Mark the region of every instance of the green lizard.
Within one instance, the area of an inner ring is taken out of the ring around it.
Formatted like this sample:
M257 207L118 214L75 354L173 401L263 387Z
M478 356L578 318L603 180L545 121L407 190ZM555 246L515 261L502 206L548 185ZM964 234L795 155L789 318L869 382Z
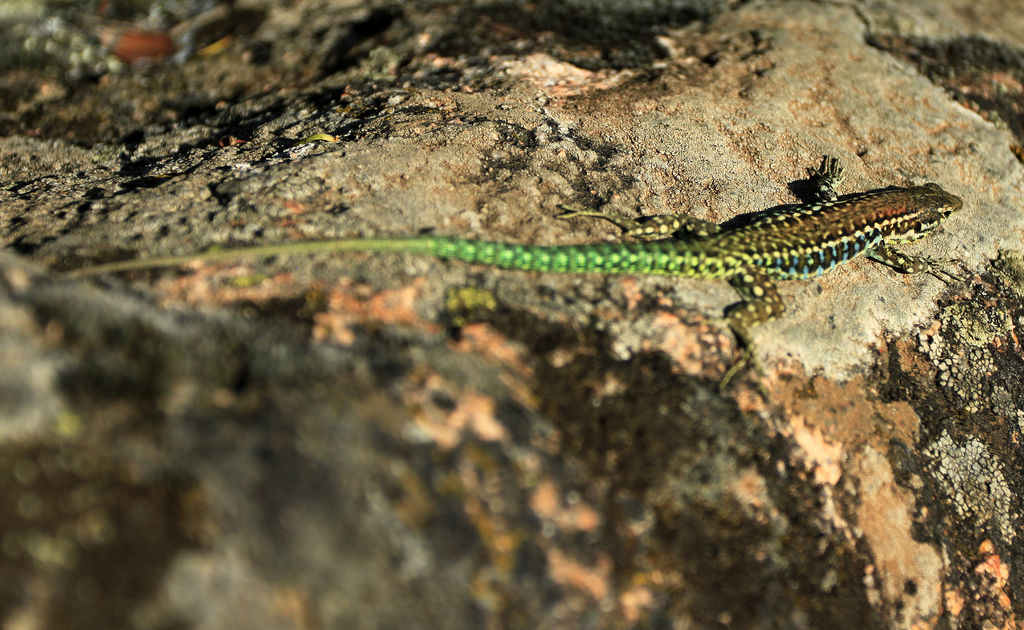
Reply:
M765 211L721 225L682 215L657 215L638 221L617 213L567 208L560 218L593 217L611 221L636 242L546 246L483 241L432 235L415 237L324 240L239 248L185 255L121 261L73 270L68 275L77 276L180 265L188 262L351 251L402 252L518 270L571 273L648 274L727 279L742 299L726 310L726 319L743 347L743 353L719 383L724 388L739 369L752 360L750 328L779 316L786 310L774 281L803 279L822 274L858 256L866 256L904 273L929 272L942 279L941 264L948 261L902 254L893 246L925 236L962 206L962 200L933 183L903 188L895 187L838 198L835 189L844 178L837 159L825 156L819 168L810 170L817 197L816 202Z

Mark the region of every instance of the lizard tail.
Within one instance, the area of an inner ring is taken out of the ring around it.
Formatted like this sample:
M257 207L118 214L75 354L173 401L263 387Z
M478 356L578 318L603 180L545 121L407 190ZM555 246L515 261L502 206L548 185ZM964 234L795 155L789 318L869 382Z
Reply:
M427 255L431 255L430 243L431 237L420 238L372 239L350 238L298 242L226 249L213 249L197 253L178 255L122 260L74 269L66 272L67 277L81 277L127 271L173 267L195 262L207 262L241 260L283 255L303 255L352 251L389 252L404 252Z
M487 265L507 269L548 272L591 273L678 273L686 255L673 245L655 242L604 243L573 245L543 246L449 238L432 238L430 244L430 254L437 257Z
M680 251L677 247L661 242L609 243L556 246L542 246L474 240L449 237L425 236L402 238L353 238L311 241L207 251L201 253L118 261L67 271L68 276L79 277L116 272L177 266L192 262L238 260L283 255L303 255L355 251L407 253L488 265L508 269L550 272L629 273L683 273L696 262L692 252Z

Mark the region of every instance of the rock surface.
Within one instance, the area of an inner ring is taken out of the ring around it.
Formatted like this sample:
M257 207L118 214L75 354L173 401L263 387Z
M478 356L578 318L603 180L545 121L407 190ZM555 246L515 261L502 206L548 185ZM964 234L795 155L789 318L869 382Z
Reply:
M12 3L1 27L12 63L0 70L0 612L4 628L1015 628L1024 623L1021 530L1024 364L1018 330L1024 322L1024 169L1024 9L986 3L635 2L250 2L220 6L180 3L136 15L49 14L46 2ZM659 278L577 277L508 272L407 256L282 257L72 280L59 271L105 260L315 238L436 232L519 242L568 243L616 238L601 222L556 220L561 202L638 214L686 212L715 222L786 203L822 153L844 160L848 192L933 181L966 200L962 212L907 251L962 260L964 283L904 276L860 259L818 280L784 284L787 315L754 331L764 374L746 373L723 395L715 386L737 350L719 314L736 296L724 282ZM138 51L168 42L174 51L144 61Z

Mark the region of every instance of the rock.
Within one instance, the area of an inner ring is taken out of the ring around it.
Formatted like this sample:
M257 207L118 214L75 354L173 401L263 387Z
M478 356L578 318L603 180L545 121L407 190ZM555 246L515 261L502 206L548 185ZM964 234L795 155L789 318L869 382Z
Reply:
M126 69L93 37L97 24L68 8L55 17L27 2L8 17L2 41L22 43L0 86L0 617L5 627L379 628L772 627L813 628L1013 627L1024 613L1017 547L1021 516L1022 357L1016 328L1022 308L1020 163L1010 149L1024 143L1018 122L1024 11L981 2L969 15L937 0L913 5L622 3L575 0L562 3L238 3L229 10L181 3L158 25L134 16L115 25L170 33L180 58ZM317 238L437 233L522 242L563 243L617 238L607 224L556 220L561 202L645 215L683 211L715 222L797 201L787 188L824 154L844 160L847 192L933 181L965 199L965 208L912 252L962 260L964 283L897 274L860 259L817 280L782 284L787 315L753 332L763 374L744 372L724 395L715 386L737 349L719 314L736 296L725 283L710 280L546 275L503 271L401 255L279 256L71 280L61 271L107 260ZM220 39L190 46L190 31Z

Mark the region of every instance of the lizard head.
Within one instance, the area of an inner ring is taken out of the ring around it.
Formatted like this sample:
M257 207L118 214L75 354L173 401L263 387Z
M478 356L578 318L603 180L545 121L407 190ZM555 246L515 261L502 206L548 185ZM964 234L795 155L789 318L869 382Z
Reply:
M915 240L924 236L933 230L955 212L961 209L963 205L962 199L944 190L938 185L934 183L928 183L923 185L905 189L912 199L906 213L908 218L906 236L899 240Z

